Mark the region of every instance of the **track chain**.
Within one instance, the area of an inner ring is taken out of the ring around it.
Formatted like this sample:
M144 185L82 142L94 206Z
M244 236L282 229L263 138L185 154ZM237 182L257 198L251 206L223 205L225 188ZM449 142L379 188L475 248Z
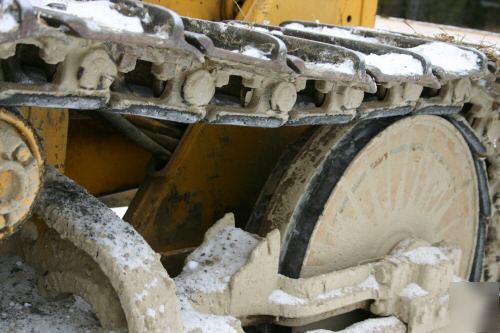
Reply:
M29 0L8 0L2 8L3 16L13 18L17 25L9 31L0 33L0 56L3 73L0 83L0 104L97 110L125 114L131 114L186 123L201 122L267 127L287 125L348 123L354 120L415 113L426 113L439 107L442 114L457 113L471 98L471 90L481 80L492 76L487 57L477 50L457 45L460 50L474 55L477 59L477 68L460 72L448 71L432 63L413 48L433 41L412 36L362 28L337 27L303 22L285 22L282 27L252 26L237 22L220 23L182 17L165 8L133 1L110 2L110 7L125 18L138 18L143 31L112 28L65 10L65 5L32 6ZM368 54L410 56L420 68L419 73L407 74L388 71L364 60ZM312 32L306 29L294 29L293 23L309 28L337 29L344 33L341 37Z

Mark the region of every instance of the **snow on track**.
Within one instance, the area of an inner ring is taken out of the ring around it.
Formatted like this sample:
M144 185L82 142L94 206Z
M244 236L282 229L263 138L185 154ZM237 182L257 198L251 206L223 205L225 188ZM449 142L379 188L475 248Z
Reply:
M342 62L338 63L332 63L310 62L306 62L306 66L308 69L312 69L318 71L330 71L353 75L355 72L353 60L347 59Z
M433 42L429 43L426 43L410 49L410 50L420 54L429 59L433 66L439 67L446 71L461 74L466 74L471 71L478 70L480 61L479 56L475 53L447 43L439 42Z
M378 68L383 74L390 75L399 75L404 76L419 75L423 75L423 67L421 62L417 59L407 54L390 53L379 55L373 53L368 55L364 55L365 63L370 66Z
M410 283L404 288L403 288L399 294L399 296L403 297L410 298L422 297L428 295L429 293L418 285L419 284L414 283Z
M395 258L403 258L407 259L416 264L421 265L435 265L442 261L450 260L439 248L431 246L422 246L412 250L404 252L399 252L395 253Z
M406 327L400 320L393 316L388 317L369 319L352 325L343 330L337 332L321 329L319 330L309 331L306 333L369 333L386 332L386 329L392 329L391 332L406 332Z
M226 227L220 233L197 249L189 256L190 260L184 268L183 272L179 276L175 278L177 288L185 291L209 293L223 292L227 288L231 278L247 261L251 253L258 243L258 240L250 234L240 229L232 227Z
M334 37L344 38L362 41L369 42L373 42L377 43L378 42L376 38L362 36L362 35L355 34L349 30L340 28L332 27L321 27L323 26L315 27L307 27L302 24L298 23L291 23L284 26L285 28L310 32L317 33Z
M12 4L13 6L13 0L3 0L1 4L0 5L0 33L4 33L11 32L17 29L19 25L18 24L17 20L15 18L11 13L7 11Z
M270 303L274 304L283 305L304 305L308 303L308 300L304 298L297 297L289 294L281 290L278 289L273 291L270 295L268 299Z
M424 69L421 62L417 59L407 54L389 53L380 55L371 53L370 54L355 52L364 59L367 65L377 68L385 75L404 76L423 75ZM376 38L359 35L349 30L332 27L307 27L299 23L292 23L285 25L285 28L322 34L335 37L367 42L378 43ZM316 67L320 68L322 66L326 69L333 69L332 66L335 66L338 71L349 74L354 71L353 67L346 64L335 65L325 64L314 64L314 66L309 65L309 67Z
M239 53L243 55L263 60L270 60L271 55L257 48L250 45L246 45L240 50L234 50L231 52L238 53Z
M118 31L125 31L137 33L143 33L144 31L139 17L127 16L119 12L115 7L116 5L111 2L106 0L86 1L62 0L30 0L34 7L45 8L62 12L76 16L94 23L96 25L89 25L88 28L95 30L100 30L100 27Z
M189 333L198 329L203 333L236 333L234 327L240 324L236 318L229 316L220 316L198 312L193 308L188 299L188 295L199 293L221 293L227 289L231 278L239 269L245 265L250 255L260 241L253 235L235 227L228 226L222 229L217 235L206 241L190 255L182 273L174 279L176 284L177 294L181 307L181 314L185 331Z

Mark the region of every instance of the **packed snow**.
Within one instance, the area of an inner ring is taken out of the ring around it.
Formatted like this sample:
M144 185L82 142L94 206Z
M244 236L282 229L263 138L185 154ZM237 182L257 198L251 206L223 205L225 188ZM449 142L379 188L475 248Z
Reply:
M188 299L188 295L199 292L206 293L220 293L226 290L232 276L246 264L250 255L259 242L256 237L240 229L233 227L226 227L215 236L194 251L190 256L182 272L175 280L177 293L181 306L181 313L185 331L189 333L198 329L203 333L236 333L235 326L239 325L238 319L230 316L220 316L198 312L193 308Z
M31 267L22 262L20 258L10 254L1 254L0 259L0 301L0 332L32 333L59 332L63 333L90 332L105 332L100 326L98 320L92 312L90 305L78 296L72 296L50 300L42 297L38 292L36 285L36 274Z
M316 297L316 300L327 300L340 297L343 296L348 291L352 290L352 288L348 287L344 288L339 288L330 290L321 294Z
M308 303L307 299L302 298L291 295L281 290L274 290L270 295L268 300L271 303L279 305L304 305Z
M407 54L390 53L379 55L371 53L373 54L365 55L363 56L367 65L375 67L379 69L383 74L390 75L408 76L415 75L423 75L423 67L421 62L417 59Z
M461 74L467 73L474 70L478 70L480 61L479 56L475 53L447 43L439 42L431 42L409 49L429 59L433 66L439 67L446 71Z
M240 50L234 50L231 52L238 53L239 53L243 55L248 56L259 59L265 60L269 60L271 55L267 52L263 52L263 51L255 47L250 45L246 45Z
M183 322L184 330L187 333L197 332L198 333L238 333L234 327L241 325L237 319L233 317L201 313L194 309L185 295L179 294L178 297L181 309L181 317Z
M415 283L410 283L404 288L403 288L399 294L399 296L403 297L410 298L422 297L428 295L428 292Z
M320 301L333 299L335 298L342 297L347 294L355 292L356 288L352 287L343 287L329 290L317 296L316 299ZM363 281L357 285L358 289L365 290L371 289L372 290L379 290L379 285L374 276L370 275Z
M383 74L390 75L406 76L417 75L423 75L424 69L421 62L417 59L407 54L389 53L380 55L372 53L370 54L365 54L357 52L365 61L367 65L378 68ZM353 33L352 31L344 29L332 27L307 27L299 23L292 23L285 25L285 28L296 30L313 32L335 37L346 38L354 40L377 43L378 39L371 37L367 37ZM345 64L340 67L340 71L350 73L354 71L353 65L352 68L347 64ZM330 66L334 66L336 65L324 64L314 64L313 67L325 66L325 69Z
M397 253L393 256L396 258L405 258L416 264L421 265L434 265L440 263L440 262L450 260L439 248L430 246L422 246L410 251Z
M17 29L19 25L14 17L11 13L2 13L0 17L0 31L1 33L5 33L13 31Z
M354 40L369 42L378 42L376 38L370 37L366 37L361 35L355 34L352 31L345 29L333 27L326 27L322 26L314 27L309 27L299 23L291 23L284 26L285 28L290 29L318 33L334 37L345 38L349 39Z
M320 71L330 71L342 73L347 74L351 74L351 75L355 73L354 64L352 60L348 59L347 59L342 62L338 63L333 63L311 62L306 62L306 67L313 70Z
M261 26L247 25L236 22L231 22L231 25L235 26L235 27L248 29L253 30L259 32L276 35L283 35L283 32L279 30L269 29L266 28Z
M209 241L194 251L190 256L190 260L184 268L182 273L175 279L177 287L186 290L194 292L215 293L224 291L227 287L231 278L247 261L251 253L258 243L258 239L252 235L240 229L232 227L226 227L217 235Z
M362 289L366 289L379 290L379 285L377 281L373 275L369 275L369 277L358 285L358 287Z
M7 11L12 4L13 6L13 0L4 0L0 5L0 33L4 33L11 32L17 29L19 25L13 14Z
M242 24L237 22L232 22L231 25L240 28L250 29L252 30L265 33L269 33L271 32L267 29L262 27L251 25Z
M332 331L322 329L318 330L309 331L306 333L372 333L379 332L385 328L394 327L400 328L402 332L406 332L406 327L400 320L393 316L388 317L369 319L363 321L352 325L343 330L334 332Z
M142 33L144 32L140 17L135 17L127 16L119 12L115 7L116 5L111 2L106 0L86 1L64 0L30 0L34 7L47 8L76 16L88 20L94 24L88 25L89 29L98 30L101 28L105 28L118 31L124 31L138 33Z

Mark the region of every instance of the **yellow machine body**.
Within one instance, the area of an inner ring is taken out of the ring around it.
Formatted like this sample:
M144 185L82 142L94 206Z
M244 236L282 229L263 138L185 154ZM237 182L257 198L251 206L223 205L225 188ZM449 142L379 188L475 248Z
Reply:
M317 20L321 22L342 25L355 25L374 26L377 1L355 0L318 0L314 1L300 0L291 1L287 0L251 0L244 3L236 18L240 20L263 23L267 23L276 25L284 21L292 19L297 19L311 21Z

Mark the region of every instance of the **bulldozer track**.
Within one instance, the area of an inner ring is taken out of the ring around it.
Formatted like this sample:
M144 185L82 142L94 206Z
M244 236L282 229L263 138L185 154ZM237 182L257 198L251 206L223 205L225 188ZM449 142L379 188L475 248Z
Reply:
M130 115L184 123L198 122L259 127L276 127L290 125L321 125L344 124L371 119L414 114L427 114L445 116L462 132L473 152L478 173L487 169L488 183L480 181L484 194L489 184L489 197L481 199L481 228L487 236L484 280L499 280L499 265L498 261L500 160L497 148L500 132L498 89L491 88L497 79L497 61L470 47L454 45L454 49L475 59L473 68L458 71L450 70L419 50L436 40L363 28L338 27L306 22L285 22L279 27L252 25L241 22L213 22L183 17L168 9L135 1L110 2L109 7L125 18L135 19L139 26L118 28L80 16L62 4L42 5L26 0L3 1L0 14L14 19L11 27L0 30L0 106L30 106L92 110L120 122L120 115ZM392 68L368 61L371 55L411 60L412 66L406 68L393 61ZM142 319L129 325L139 331L149 323ZM165 149L146 140L151 150L168 155ZM108 272L103 262L101 269L111 277L116 272L112 263ZM133 318L131 309L124 309L128 319ZM479 279L480 270L475 270L475 280ZM78 248L80 236L74 236Z
M450 71L435 65L414 48L433 41L412 36L359 28L351 29L301 22L285 22L282 27L251 26L236 22L220 23L182 17L167 9L137 2L113 4L120 14L139 19L141 31L115 30L65 11L61 6L32 6L30 1L19 0L4 4L4 15L10 15L18 21L16 27L0 35L0 57L3 61L3 79L0 83L0 104L16 106L25 105L93 110L123 114L130 114L185 123L202 122L267 127L276 127L284 125L347 123L354 120L415 113L456 114L470 98L471 90L476 81L492 75L485 55L471 48L456 45L456 49L475 57L477 67L463 71ZM410 57L417 71L398 72L398 65L393 62L394 72L364 60L369 53L379 56L395 56L396 60ZM341 30L346 35L341 37L314 32L317 28Z

